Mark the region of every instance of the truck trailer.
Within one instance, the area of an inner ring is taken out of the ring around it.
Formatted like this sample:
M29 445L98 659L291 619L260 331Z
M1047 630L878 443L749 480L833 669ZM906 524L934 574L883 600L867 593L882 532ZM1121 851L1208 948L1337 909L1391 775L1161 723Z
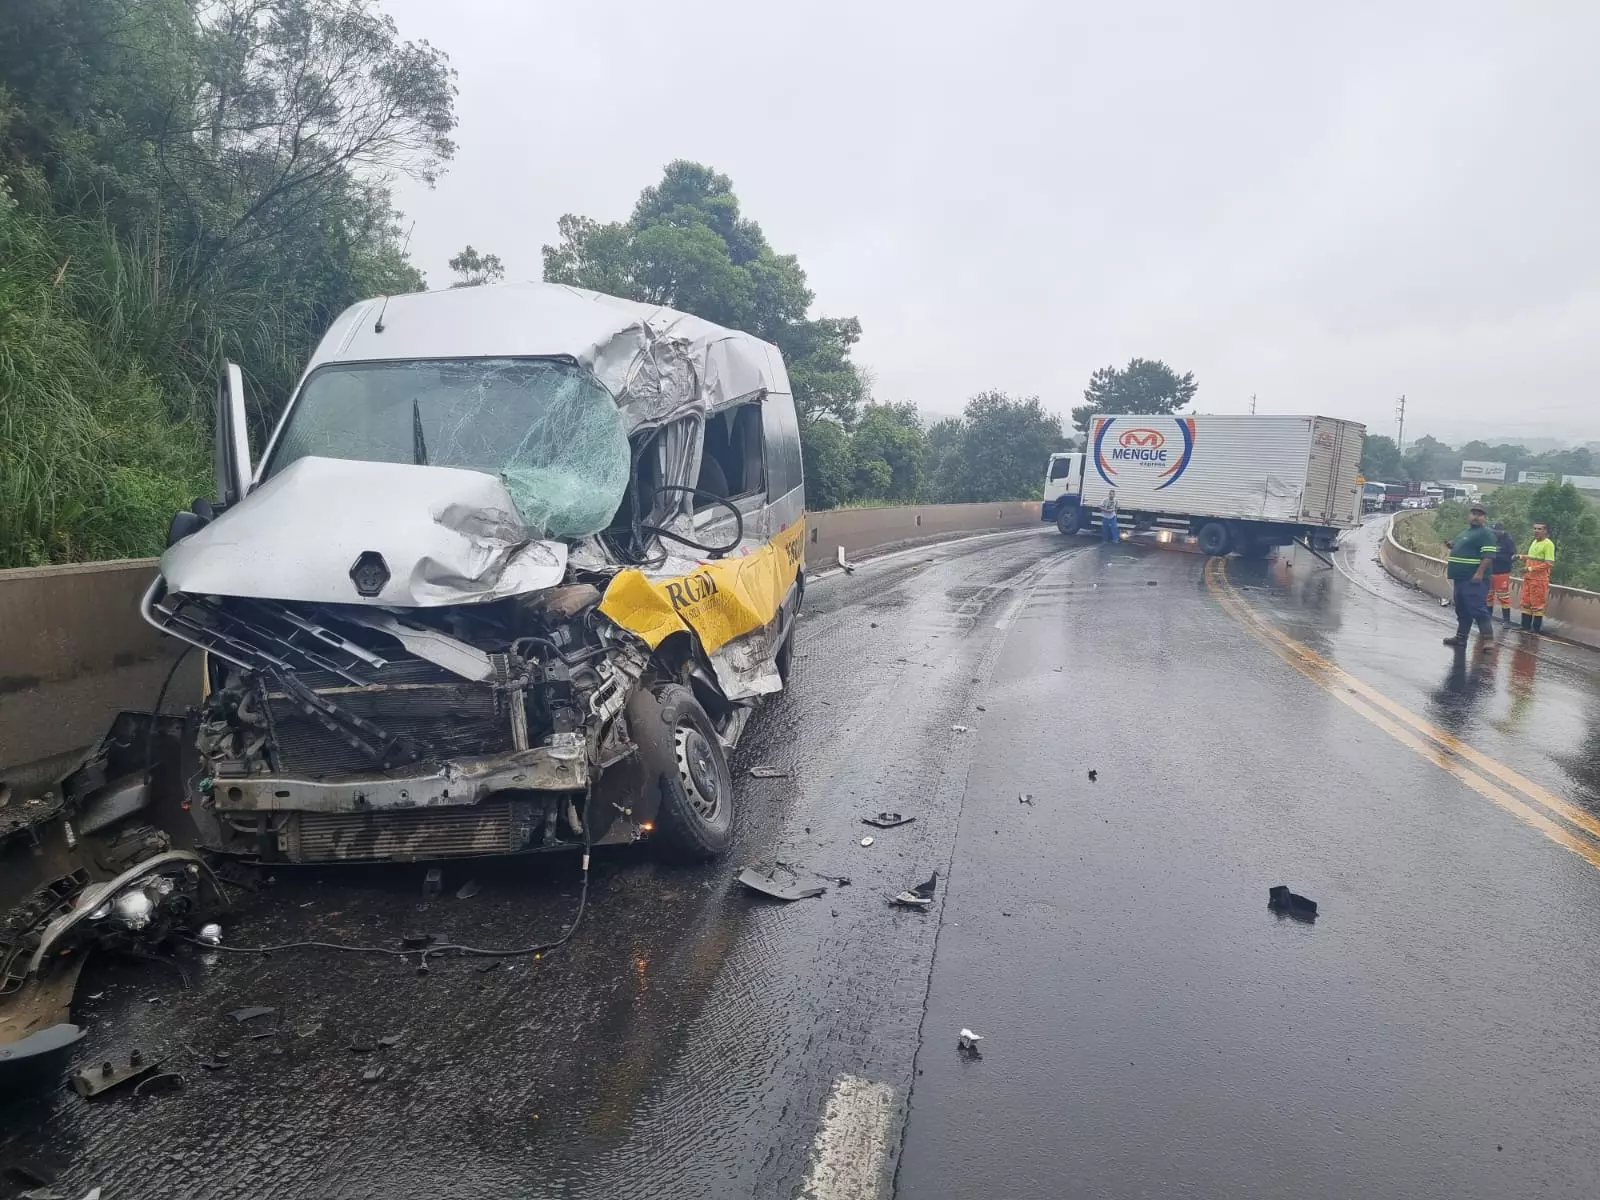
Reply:
M1052 455L1047 470L1042 517L1068 536L1097 527L1099 508L1114 490L1121 522L1137 531L1165 528L1193 534L1206 554L1261 556L1272 548L1303 540L1315 550L1332 550L1341 532L1361 524L1362 498L1359 469L1365 425L1324 416L1242 415L1117 415L1093 417L1085 451Z

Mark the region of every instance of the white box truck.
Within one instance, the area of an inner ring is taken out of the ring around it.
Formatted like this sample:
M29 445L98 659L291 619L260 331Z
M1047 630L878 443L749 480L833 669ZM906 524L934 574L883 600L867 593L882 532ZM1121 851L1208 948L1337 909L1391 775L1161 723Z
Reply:
M1243 415L1114 415L1094 417L1084 452L1052 455L1047 470L1042 516L1068 535L1097 527L1099 507L1114 488L1120 522L1133 530L1177 529L1196 536L1204 553L1263 555L1271 548L1303 540L1319 552L1333 549L1341 531L1359 526L1363 500L1359 470L1365 426L1360 423L1321 416Z

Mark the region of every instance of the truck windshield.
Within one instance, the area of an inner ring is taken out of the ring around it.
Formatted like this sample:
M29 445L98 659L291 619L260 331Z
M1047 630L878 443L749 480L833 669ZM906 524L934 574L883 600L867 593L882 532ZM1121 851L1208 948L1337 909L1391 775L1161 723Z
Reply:
M355 363L324 366L308 378L264 474L269 479L304 456L470 469L501 476L531 536L582 537L605 529L621 500L630 468L629 446L622 418L612 397L587 369L563 360L502 358Z

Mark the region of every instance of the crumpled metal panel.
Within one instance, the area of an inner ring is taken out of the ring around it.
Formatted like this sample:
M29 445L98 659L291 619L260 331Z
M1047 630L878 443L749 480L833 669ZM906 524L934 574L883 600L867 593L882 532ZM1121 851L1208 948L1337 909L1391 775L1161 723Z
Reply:
M562 581L568 550L563 542L529 540L503 483L492 475L470 470L306 457L296 461L208 525L172 547L162 556L161 571L170 591L303 602L414 608L484 602L535 591ZM358 557L369 550L382 554L390 577L376 595L362 596L349 575Z
M616 399L630 431L685 415L715 411L759 390L788 395L790 384L778 350L762 340L665 307L631 301L565 285L521 282L387 297L360 302L341 315L321 341L306 372L331 362L442 358L511 357L569 357L590 368ZM376 331L381 310L382 332Z

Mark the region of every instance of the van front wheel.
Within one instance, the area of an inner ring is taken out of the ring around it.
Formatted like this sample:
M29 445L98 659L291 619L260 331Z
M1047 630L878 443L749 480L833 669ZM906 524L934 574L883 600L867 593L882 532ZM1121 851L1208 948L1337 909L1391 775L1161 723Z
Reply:
M689 688L669 683L650 692L639 692L629 703L629 723L644 771L644 787L655 791L661 798L655 839L665 856L680 861L704 861L720 856L730 847L733 835L733 783L725 754L714 725Z

